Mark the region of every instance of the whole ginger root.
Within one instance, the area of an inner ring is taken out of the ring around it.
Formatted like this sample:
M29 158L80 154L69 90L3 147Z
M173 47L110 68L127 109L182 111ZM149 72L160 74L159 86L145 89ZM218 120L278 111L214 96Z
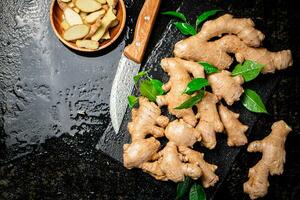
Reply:
M191 108L187 109L180 109L182 110L174 109L185 101L190 98L190 95L184 94L183 93L187 86L187 85L191 80L190 74L192 74L194 78L203 78L205 77L204 73L204 69L197 63L183 60L179 58L166 58L161 61L161 65L164 71L167 72L170 77L169 81L162 87L166 91L170 91L165 95L161 96L157 96L156 100L159 106L163 106L167 105L170 113L174 115L178 118L181 118L190 125L195 126L197 122L195 115Z
M154 103L143 97L139 97L139 109L132 109L132 121L128 125L128 129L131 136L132 144L124 144L123 148L124 152L123 154L124 166L129 169L134 167L138 167L145 162L151 159L154 154L158 151L160 147L160 143L154 137L164 137L164 127L168 126L169 120L167 117L161 115L161 111L158 106ZM150 138L145 139L148 134L155 136Z
M244 125L238 120L239 116L240 115L231 111L226 107L221 104L220 104L218 108L220 117L223 124L225 128L226 132L226 133L228 136L227 142L228 146L240 146L245 145L248 141L246 136L245 133L248 129L248 126Z
M161 111L159 107L154 103L149 101L148 99L144 97L140 97L139 100L139 108L137 109L132 109L132 120L128 125L128 129L131 136L132 141L143 139L149 134L153 135L155 137L163 137L164 135L164 127L168 126L169 120L167 117L161 115Z
M268 178L269 174L274 176L275 174L279 175L283 173L284 166L286 153L284 145L285 145L286 138L288 134L292 130L283 120L275 122L272 126L272 132L266 137L262 140L252 142L248 147L248 152L262 152L262 159L253 167L249 171L248 175L249 179L244 185L244 192L249 194L250 198L254 199L265 196L267 193L269 185Z
M220 71L222 72L215 73L209 76L208 77L208 81L212 89L213 93L217 96L219 100L223 98L225 98L224 99L228 105L232 105L234 102L239 100L244 91L241 85L245 82L242 76L238 76L232 77L230 72L225 70Z
M202 139L202 144L206 147L210 149L211 149L215 148L216 144L216 132L223 132L224 128L219 116L217 109L216 103L218 103L218 99L217 99L216 95L212 94L213 93L206 92L203 98L197 105L198 112L197 117L201 119L196 127L196 130L200 131Z
M183 162L183 158L181 154L178 152L178 148L175 143L171 142L168 142L164 149L159 152L156 156L156 161L152 162L148 162L144 163L141 167L144 171L148 173L154 177L159 180L168 181L166 180L171 180L175 182L179 182L184 180L184 176L188 176L192 178L193 179L197 179L202 175L202 171L200 167L193 163L187 163Z
M201 141L201 134L198 130L194 128L190 125L186 123L181 119L179 120L175 120L169 123L165 130L165 136L166 136L168 140L173 142L178 146L185 146L192 147L197 141Z
M264 73L273 73L276 69L281 70L291 66L293 62L290 49L277 52L271 52L264 48L257 48L260 44L264 37L262 33L253 28L253 22L249 19L234 19L228 15L224 15L214 20L208 21L204 24L200 32L196 35L188 38L179 42L175 45L174 54L178 57L189 60L207 62L215 66L220 69L227 69L233 63L233 59L228 53L234 53L238 62L242 62L245 60L251 60L259 63L265 65L262 71ZM218 36L225 33L232 34L234 35L227 35L217 40L210 42L208 41L213 37Z
M204 154L193 150L189 148L182 146L179 147L179 152L183 154L185 160L192 163L196 164L201 168L202 172L201 180L203 185L203 187L207 188L211 186L214 186L215 184L219 179L217 175L215 173L215 169L216 171L217 167L218 166L207 163L204 159Z

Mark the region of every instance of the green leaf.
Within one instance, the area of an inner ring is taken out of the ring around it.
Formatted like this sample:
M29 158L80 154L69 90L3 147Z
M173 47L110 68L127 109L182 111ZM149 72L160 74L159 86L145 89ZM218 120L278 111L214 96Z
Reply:
M151 79L151 83L152 83L154 87L157 91L159 95L162 95L166 92L162 89L163 83L159 80L155 79Z
M178 183L177 187L177 191L176 200L183 198L184 196L187 192L190 187L191 183L191 178L189 177L185 177L183 182Z
M260 73L264 66L264 65L255 62L253 61L247 60L242 64L238 64L234 69L232 72L232 76L242 75L245 81L246 82L250 81L256 78Z
M180 12L172 11L165 11L167 12L163 12L160 14L172 16L182 20L182 21L187 22L187 20L184 14Z
M161 92L159 88L158 90L158 86L161 84L157 82L159 80L155 81L151 81L154 79L151 80L145 80L141 82L140 87L140 91L141 95L147 98L151 101L155 102L156 100L156 96L161 95Z
M217 68L214 66L206 62L198 62L204 69L206 74L209 75L214 73L219 72L218 68Z
M200 90L200 92L196 95L192 97L184 102L179 106L174 109L184 109L193 107L195 105L202 100L203 96L204 96L205 92L204 90Z
M258 94L254 91L250 89L245 89L244 92L242 99L242 103L249 111L257 113L268 113L263 102Z
M191 188L190 191L189 196L189 200L206 200L206 195L204 190L203 187L196 183L194 183Z
M196 31L198 27L198 26L210 17L216 14L218 12L223 10L210 10L205 12L204 12L200 15L197 17L196 24Z
M188 83L187 87L184 92L185 93L190 95L208 85L208 80L204 78L196 78L194 79Z
M128 97L128 101L130 109L132 109L138 102L138 97L136 97L132 95L131 95L129 96Z
M187 35L195 35L196 33L196 32L195 28L191 25L187 23L180 22L176 22L174 23L177 28L179 29L182 34Z
M143 71L139 72L135 77L134 75L134 81L136 85L140 79L144 76L148 74L149 71Z

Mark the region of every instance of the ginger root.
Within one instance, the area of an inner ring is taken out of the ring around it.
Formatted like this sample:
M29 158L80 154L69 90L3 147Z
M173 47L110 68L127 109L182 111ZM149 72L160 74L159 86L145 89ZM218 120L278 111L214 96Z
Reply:
M158 137L163 137L164 135L164 128L162 128L168 126L169 120L167 117L161 115L161 111L157 105L154 103L147 100L149 99L140 96L139 101L139 109L132 109L132 120L133 121L128 124L128 129L131 136L132 141L143 139L149 134L150 134L157 138Z
M183 162L183 158L182 156L178 151L178 147L172 142L168 142L164 149L159 152L156 157L157 160L153 162L148 162L144 163L141 167L144 171L148 173L154 177L159 180L168 181L166 180L171 180L175 182L179 182L184 180L184 176L188 176L192 178L193 179L197 179L201 176L202 172L201 168L194 163L187 163Z
M266 137L260 141L255 141L251 143L248 147L248 152L262 152L262 159L253 167L249 171L248 175L249 179L244 185L244 192L249 194L250 198L254 199L265 196L267 193L269 184L268 179L269 174L272 175L276 174L279 175L283 173L284 166L286 153L284 146L286 138L288 134L292 130L283 120L276 122L272 125L272 132Z
M215 148L216 144L216 132L222 132L224 129L223 125L219 117L219 115L217 109L216 104L218 101L217 97L213 94L208 92L206 92L204 97L203 98L197 105L198 111L197 118L200 118L200 120L197 126L196 125L196 130L199 130L201 134L202 138L202 144L206 147L210 149L211 149Z
M291 66L293 62L290 49L277 52L271 52L264 48L256 48L264 38L261 32L258 31L253 28L253 22L248 19L233 19L227 15L225 15L217 19L206 22L200 32L196 35L188 38L179 42L175 45L174 54L178 57L189 60L207 62L215 66L220 69L227 69L232 64L233 60L229 53L234 53L238 62L242 62L245 60L251 60L259 63L265 65L262 71L264 73L273 73L276 69L281 70ZM215 36L222 35L223 33L234 34L236 35L227 35L215 41L208 41Z
M186 123L181 119L179 120L175 120L169 123L165 130L165 135L169 141L175 142L174 143L178 146L187 146L192 147L194 143L198 142L196 141L201 141L201 133L190 125Z
M164 71L167 72L170 77L169 81L162 87L166 91L170 91L165 95L161 96L157 96L156 101L159 106L163 106L167 105L170 113L174 115L178 118L181 118L190 125L195 126L197 122L195 115L191 108L187 109L180 109L182 110L174 109L191 97L187 94L183 94L184 90L186 89L187 85L191 80L190 74L192 74L194 78L203 78L205 77L204 73L204 69L197 63L183 60L178 58L166 58L161 61L161 65Z
M158 151L160 147L160 143L155 138L164 136L164 127L166 127L170 120L166 117L161 115L161 111L158 106L144 97L139 97L139 109L132 109L132 121L128 125L128 129L131 136L132 144L124 144L123 149L124 149L123 158L124 162L124 166L129 169L135 167L139 167L145 162L150 160L154 154ZM155 136L150 138L145 139L148 134Z
M138 140L135 141L130 144L126 144L123 146L124 154L123 158L124 162L124 166L129 169L136 167L138 168L142 164L147 161L151 160L152 156L158 151L160 146L160 142L154 138L152 137L150 138Z
M248 141L246 136L245 133L248 129L248 126L244 125L238 120L239 116L240 115L231 111L226 107L221 104L220 104L218 108L219 108L219 114L222 122L225 128L228 138L227 142L228 146L240 146L245 145Z
M211 74L213 75L208 76L208 80L213 92L218 98L219 100L223 98L225 98L224 99L228 105L232 105L234 102L239 100L244 91L242 87L240 86L243 84L244 80L242 76L238 76L232 77L230 72L225 70L220 71L222 72Z
M189 148L182 146L179 147L179 152L183 154L184 158L187 162L193 163L197 165L201 168L202 172L201 180L203 185L203 187L207 188L211 186L214 186L217 181L219 180L218 176L214 173L218 166L207 163L204 159L204 154L193 150Z

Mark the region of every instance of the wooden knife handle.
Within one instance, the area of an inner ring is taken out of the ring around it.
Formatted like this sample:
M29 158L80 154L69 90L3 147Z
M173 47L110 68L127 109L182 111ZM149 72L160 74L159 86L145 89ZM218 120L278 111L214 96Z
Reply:
M145 2L139 14L135 29L133 42L124 49L124 52L125 56L134 61L137 63L141 63L148 43L150 36L159 8L161 0L145 0Z

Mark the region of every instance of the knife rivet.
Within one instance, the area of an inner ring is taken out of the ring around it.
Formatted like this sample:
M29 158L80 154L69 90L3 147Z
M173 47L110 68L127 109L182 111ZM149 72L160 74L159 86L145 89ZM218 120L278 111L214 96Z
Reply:
M136 42L135 44L138 48L139 46L140 48L141 44L140 42Z
M150 16L146 15L148 16L146 16L143 18L147 21L150 21Z

